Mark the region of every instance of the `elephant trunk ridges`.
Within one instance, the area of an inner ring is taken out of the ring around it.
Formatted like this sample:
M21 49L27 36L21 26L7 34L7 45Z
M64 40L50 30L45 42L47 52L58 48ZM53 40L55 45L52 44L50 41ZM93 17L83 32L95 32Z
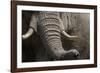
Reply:
M53 58L56 60L59 59L63 59L67 57L68 57L68 53L71 53L75 56L79 55L79 52L78 51L74 49L66 51L62 46L61 37L61 29L60 25L61 27L60 16L58 15L61 15L57 12L40 12L39 15L38 29L39 33L40 36L47 51L52 57Z
M60 36L61 38L60 31L60 26L59 17L59 13L53 12L40 12L39 17L39 22L40 20L39 25L40 28L39 29L40 36L46 49L48 48L49 52L51 51L54 58L59 58L64 54L67 52L63 49L62 45L61 40Z

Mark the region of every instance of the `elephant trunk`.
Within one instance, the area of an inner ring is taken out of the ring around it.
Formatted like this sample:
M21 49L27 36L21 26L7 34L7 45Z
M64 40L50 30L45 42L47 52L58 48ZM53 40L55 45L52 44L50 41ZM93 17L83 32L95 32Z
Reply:
M71 52L76 52L76 50L72 51L74 50L70 50L68 51L64 50L64 48L62 46L61 37L61 33L60 26L61 24L59 20L60 18L59 17L59 13L55 12L40 12L39 15L39 21L38 26L39 34L41 38L46 49L48 49L48 54L49 52L52 56L53 57L56 59L59 59L63 57L67 54Z
M57 58L61 57L61 55L65 53L65 51L62 47L61 39L60 36L61 38L60 31L60 24L58 18L59 20L59 14L58 13L50 12L40 12L39 17L39 25L38 23L39 27L38 25L39 31L39 33L45 47L45 48L49 50L49 53L51 50L53 57L55 56Z

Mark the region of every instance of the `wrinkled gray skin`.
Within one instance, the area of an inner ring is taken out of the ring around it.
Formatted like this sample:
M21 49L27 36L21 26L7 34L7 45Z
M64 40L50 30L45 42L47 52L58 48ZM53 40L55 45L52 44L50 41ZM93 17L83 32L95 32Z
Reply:
M78 58L79 58L79 52L75 49L74 48L67 50L64 49L62 45L61 38L61 34L64 34L62 35L69 39L76 39L79 37L77 36L70 36L66 31L65 33L65 29L67 30L72 28L68 26L71 26L72 25L70 19L69 21L65 20L65 15L67 15L66 13L61 13L63 14L56 12L40 12L36 15L37 14L33 14L31 18L30 25L29 25L30 27L27 32L27 33L22 36L22 37L24 40L30 37L34 32L38 33L38 34L42 40L43 44L44 45L46 50L47 50L47 52L49 55L50 56L54 59L56 60L61 59L66 59L69 55L70 53L73 57ZM79 47L75 47L78 48L79 50ZM69 15L71 14L67 14Z

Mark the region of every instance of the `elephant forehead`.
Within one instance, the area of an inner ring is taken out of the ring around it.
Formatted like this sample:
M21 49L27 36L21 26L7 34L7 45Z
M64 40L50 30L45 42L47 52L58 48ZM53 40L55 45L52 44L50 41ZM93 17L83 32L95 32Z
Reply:
M47 12L41 12L39 13L39 17L44 19L45 18L59 18L60 17L58 12L49 12L45 11Z

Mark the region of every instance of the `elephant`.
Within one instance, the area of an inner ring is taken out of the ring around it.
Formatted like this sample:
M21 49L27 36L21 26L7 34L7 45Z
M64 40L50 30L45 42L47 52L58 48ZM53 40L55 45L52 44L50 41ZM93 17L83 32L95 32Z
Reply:
M78 33L80 31L79 29L81 28L79 28L80 26L78 22L77 21L81 18L79 18L79 14L77 15L76 13L77 17L73 14L64 12L58 12L42 11L38 11L40 12L36 12L31 14L31 18L29 23L29 27L27 31L22 35L22 39L25 40L32 36L33 34L33 37L35 33L38 34L41 40L46 51L45 51L47 56L48 56L54 60L61 60L70 59L71 56L71 59L80 59L80 55L81 56L79 51L80 47L76 45L78 44L75 42L73 43L72 41L71 43L75 44L73 45L75 46L70 49L64 49L67 47L64 47L62 40L62 36L66 38L64 39L75 40L73 39L77 40L75 39L79 40L78 43L79 45L80 41L80 36L82 35L78 34L79 35L74 34L74 32L72 32L72 30ZM71 19L73 15L75 19L79 19L78 20L71 20ZM66 31L69 30L69 32ZM72 35L70 34L71 32L72 34ZM67 40L66 41L68 44ZM78 25L79 27L77 27Z

